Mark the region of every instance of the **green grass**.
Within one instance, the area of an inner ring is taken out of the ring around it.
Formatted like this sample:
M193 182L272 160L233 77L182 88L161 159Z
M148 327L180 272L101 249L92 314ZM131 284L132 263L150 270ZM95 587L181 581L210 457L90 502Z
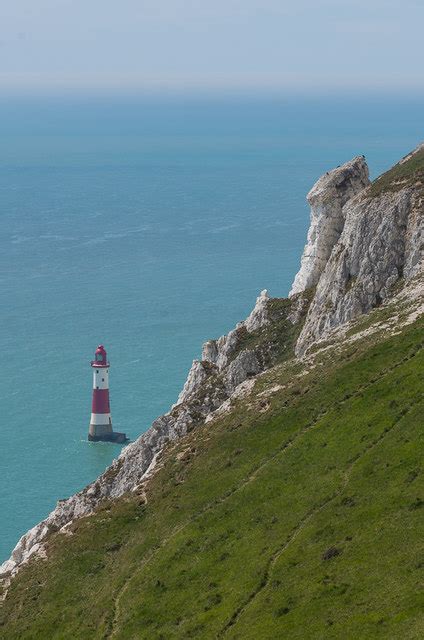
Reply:
M414 185L417 182L423 182L424 178L424 148L414 154L407 161L397 164L379 177L372 183L369 193L372 196L378 196L384 193L397 191L405 187Z
M422 638L424 633L423 550L424 485L422 464L424 433L422 429L424 366L422 319L399 334L373 345L370 337L335 353L317 354L317 366L303 376L299 362L285 362L258 379L254 397L240 401L230 414L193 432L164 452L163 466L147 487L147 504L140 492L106 505L94 515L73 524L73 536L53 535L49 544L49 559L33 561L15 579L0 614L0 638L11 639L203 639L367 639ZM284 388L268 396L268 411L262 412L264 392L278 384Z

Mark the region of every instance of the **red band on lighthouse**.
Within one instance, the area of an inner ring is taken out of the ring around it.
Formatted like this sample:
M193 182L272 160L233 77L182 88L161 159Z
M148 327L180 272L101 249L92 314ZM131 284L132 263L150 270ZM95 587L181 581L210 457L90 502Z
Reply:
M105 414L110 413L109 393L109 389L93 389L92 408L92 413L99 414Z

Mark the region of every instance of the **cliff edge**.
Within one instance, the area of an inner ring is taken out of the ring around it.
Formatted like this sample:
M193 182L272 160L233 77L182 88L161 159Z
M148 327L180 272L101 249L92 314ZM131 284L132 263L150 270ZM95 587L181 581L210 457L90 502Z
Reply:
M289 296L292 296L309 288L316 286L331 254L333 248L339 239L345 225L345 216L343 208L346 203L370 184L368 168L364 156L358 156L350 161L328 172L318 180L307 195L307 200L311 207L310 222L306 245L301 258L301 267L294 280Z

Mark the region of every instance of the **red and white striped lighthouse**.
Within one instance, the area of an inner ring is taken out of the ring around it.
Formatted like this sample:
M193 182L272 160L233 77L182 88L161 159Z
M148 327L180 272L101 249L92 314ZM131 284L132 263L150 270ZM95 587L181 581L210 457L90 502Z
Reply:
M88 437L89 441L104 441L123 442L128 439L124 433L113 432L110 408L109 391L109 371L110 365L107 359L106 351L103 345L99 345L95 352L95 356L91 364L93 371L93 385L92 408Z

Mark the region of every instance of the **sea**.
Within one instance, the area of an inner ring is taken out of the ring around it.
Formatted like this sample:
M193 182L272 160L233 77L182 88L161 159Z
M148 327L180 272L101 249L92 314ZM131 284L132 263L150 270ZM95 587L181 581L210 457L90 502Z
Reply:
M248 315L260 290L267 288L271 296L286 296L298 267L310 219L305 196L320 174L360 154L365 154L373 177L385 170L424 139L422 96L352 95L341 96L247 95L114 95L0 96L0 538L0 561L7 558L20 536L49 513L57 502L93 481L121 451L121 445L87 442L92 380L90 361L98 344L105 344L110 361L110 392L113 426L134 440L177 399L193 359L200 356L202 342L227 332Z

